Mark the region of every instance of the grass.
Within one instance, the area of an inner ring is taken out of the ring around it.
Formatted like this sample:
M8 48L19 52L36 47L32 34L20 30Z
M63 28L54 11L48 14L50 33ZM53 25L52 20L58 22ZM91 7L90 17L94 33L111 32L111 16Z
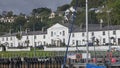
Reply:
M3 51L5 52L0 52L0 58L7 58L18 57L43 57L48 56L46 57L54 56L54 52L42 51L36 51L34 54L34 51L11 51L7 52ZM35 53L35 56L34 55Z
M9 58L18 57L46 57L59 56L64 56L65 52L62 51L58 52L44 51L40 50L42 51L38 51L38 49L35 54L35 56L34 55L34 50L30 50L32 51L4 51L0 52L0 58ZM96 55L101 56L106 56L106 51L102 51L100 52L96 51ZM113 52L113 56L120 56L120 53L118 52ZM93 55L94 57L94 52L93 51L90 52L92 57ZM80 52L78 53L86 53L82 51ZM77 53L75 52L74 52L72 53ZM71 53L70 51L69 53Z

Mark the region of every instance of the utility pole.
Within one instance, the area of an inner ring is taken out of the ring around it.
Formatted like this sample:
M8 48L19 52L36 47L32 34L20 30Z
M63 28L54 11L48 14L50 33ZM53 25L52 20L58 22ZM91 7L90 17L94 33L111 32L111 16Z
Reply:
M110 19L109 15L110 17L109 13L112 11L108 9L107 2L109 0L106 0L106 6L107 12L106 10L107 14L107 18L108 28L107 27L108 31L108 41L109 45L108 43L109 47L109 52L108 50L109 54L108 52L109 56L108 55L109 59L109 63L110 61L109 68L111 68L111 55L110 57L111 53L111 44L109 43L111 43L110 39L111 41L110 36L110 29L109 31L110 25Z

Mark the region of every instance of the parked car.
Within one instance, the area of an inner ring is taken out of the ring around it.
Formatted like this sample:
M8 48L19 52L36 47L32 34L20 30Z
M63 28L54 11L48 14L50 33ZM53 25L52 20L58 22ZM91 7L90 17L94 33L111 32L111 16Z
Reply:
M105 45L114 45L111 43L105 43Z
M117 48L116 46L115 51L120 51L120 48Z
M120 51L120 48L116 47L110 48L114 51Z
M36 48L40 49L44 49L44 46L42 45L38 45L40 46L36 46Z
M93 46L93 43L88 43L88 46Z

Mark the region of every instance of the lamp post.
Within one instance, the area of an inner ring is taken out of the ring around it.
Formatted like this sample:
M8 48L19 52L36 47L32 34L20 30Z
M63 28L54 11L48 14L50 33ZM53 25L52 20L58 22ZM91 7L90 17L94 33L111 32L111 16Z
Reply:
M33 39L34 51L34 58L36 55L36 49L35 38L35 34L34 36L35 30L35 24L33 24Z
M86 59L86 63L88 63L88 58L89 54L88 53L89 49L88 44L88 0L86 0L86 53L87 53L86 57L87 55Z
M94 57L96 60L96 55L95 44L94 45L95 41L95 37L93 35L92 40L92 41L94 48Z

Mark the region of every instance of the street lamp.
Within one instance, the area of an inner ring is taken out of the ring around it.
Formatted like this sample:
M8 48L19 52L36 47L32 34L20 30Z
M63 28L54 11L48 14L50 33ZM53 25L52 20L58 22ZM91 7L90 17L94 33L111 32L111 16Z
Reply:
M89 54L88 53L89 49L88 44L88 0L86 0L86 52L87 54L86 63L88 63L88 58Z

